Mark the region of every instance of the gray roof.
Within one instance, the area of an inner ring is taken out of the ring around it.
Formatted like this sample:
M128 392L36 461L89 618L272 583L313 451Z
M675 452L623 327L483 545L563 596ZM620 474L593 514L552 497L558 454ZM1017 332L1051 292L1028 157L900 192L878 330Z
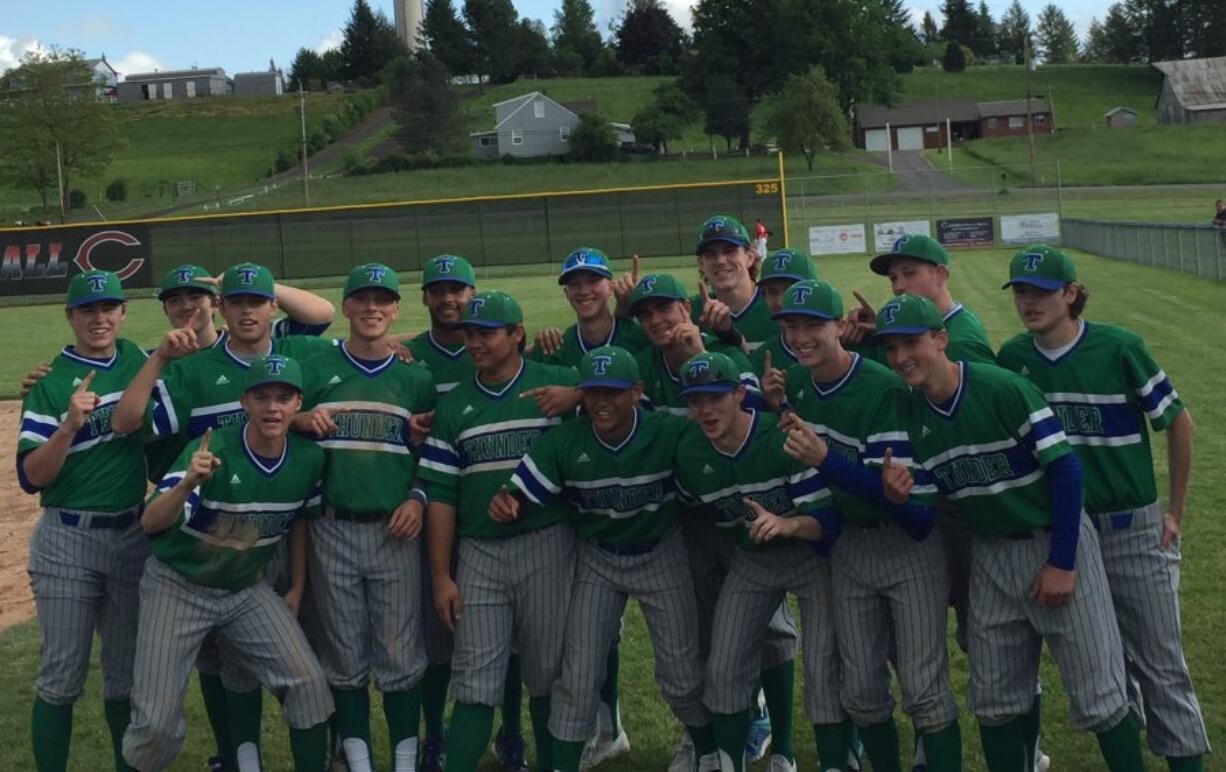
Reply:
M1016 116L1027 114L1027 99L1010 100L987 102L982 102L978 104L980 116L984 118ZM1029 112L1035 114L1050 113L1050 106L1046 99L1036 97L1029 100L1030 104Z
M1135 109L1122 106L1118 106L1108 111L1104 114L1104 117L1110 117L1119 113L1125 112L1135 115L1137 114Z
M161 80L200 77L227 77L224 69L220 67L206 68L182 70L170 70L146 73L135 73L126 76L125 81L129 82L140 80Z
M1151 65L1165 75L1180 105L1187 110L1226 109L1226 56L1174 61L1157 62Z
M947 119L956 122L975 121L979 119L978 105L974 99L949 99L912 102L893 107L887 107L879 105L860 105L857 109L857 123L860 128L872 128L883 127L888 123L894 126L920 125L942 123Z

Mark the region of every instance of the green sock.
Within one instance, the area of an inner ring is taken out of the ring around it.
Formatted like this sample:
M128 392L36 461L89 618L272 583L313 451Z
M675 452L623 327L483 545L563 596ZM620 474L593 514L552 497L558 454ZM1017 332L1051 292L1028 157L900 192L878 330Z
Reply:
M216 745L218 757L232 765L234 764L234 744L231 738L227 707L226 693L220 675L199 672L198 677L199 688Z
M993 726L988 726L980 723L980 733L986 766L989 772L1032 772L1033 766L1027 769L1026 764L1029 755L1026 751L1022 718L1016 718L1004 724Z
M618 711L618 683L620 666L619 641L614 641L606 659L606 677L600 693L601 700L607 707L610 713L612 725L612 737L619 736L620 730Z
M554 738L552 742L553 772L578 772L583 750L585 743L581 741L565 741Z
M549 719L551 710L551 699L549 695L541 697L530 697L529 702L529 711L531 719L536 751L536 768L542 772L552 772L553 766L552 750L553 746L553 738L548 728Z
M501 713L501 724L498 734L503 736L523 733L522 722L522 675L518 656L512 654L510 658L504 685L504 696Z
M961 738L960 727L956 718L950 724L938 731L921 735L924 748L929 772L960 772L962 767L961 762Z
M418 736L418 717L421 709L422 691L420 684L408 690L395 692L387 692L383 694L383 703L384 713L388 728L389 740L393 755L400 741Z
M731 762L733 772L742 772L744 768L745 745L748 737L750 720L750 711L744 711L739 713L729 714L712 714L712 723L715 740L721 757L721 768L727 760Z
M449 663L441 665L430 665L426 669L421 682L421 708L424 721L426 738L440 738L445 736L445 711L451 671Z
M846 770L849 753L852 741L854 728L849 719L842 722L827 724L814 724L815 743L819 762L819 768L823 770Z
M1023 738L1027 754L1027 769L1032 769L1035 762L1035 756L1039 738L1041 725L1041 694L1036 692L1030 711L1022 717L1022 724Z
M262 720L262 690L258 688L249 692L242 693L226 690L226 701L229 724L229 733L233 744L231 753L235 753L240 746L251 742L259 752ZM325 733L325 746L327 741L327 733Z
M371 752L370 730L370 701L368 688L350 689L332 688L332 693L336 709L334 714L336 730L343 748L343 741L350 738L359 739L365 743L369 752Z
M129 699L104 700L104 714L112 742L115 766L116 772L134 772L133 768L128 765L124 759L122 753L123 737L129 723L131 714L131 704Z
M1129 711L1122 720L1109 730L1097 734L1100 750L1110 772L1143 772L1145 768L1137 725L1134 716Z
M448 738L448 751L446 763L446 772L474 772L489 742L492 731L494 709L490 706L457 702L452 712L451 721L447 734Z
M860 738L864 745L864 749L874 772L900 772L901 766L898 729L895 720L891 717L885 721L877 724L858 726Z
M687 731L694 746L696 757L700 759L705 756L711 753L716 752L717 748L713 725L709 723L701 726L686 726Z
M1166 757L1170 772L1203 772L1204 768L1203 763L1203 756L1197 754L1196 756L1178 757Z
M794 675L794 661L788 661L761 671L762 685L769 714L772 737L772 754L783 756L793 761L795 757L793 745L793 704L795 684Z
M33 705L31 721L31 737L36 768L40 772L64 772L67 767L73 720L73 705L53 705L44 701L40 697L36 697Z
M328 753L327 749L328 735L328 723L324 721L308 729L289 729L289 736L294 772L319 772L325 769L328 763Z

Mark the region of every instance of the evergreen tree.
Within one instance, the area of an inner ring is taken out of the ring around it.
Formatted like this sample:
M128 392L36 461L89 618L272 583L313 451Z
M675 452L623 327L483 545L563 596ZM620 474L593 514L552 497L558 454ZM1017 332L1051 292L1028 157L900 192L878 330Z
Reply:
M617 62L632 71L650 75L677 73L686 43L685 34L659 0L631 0L614 33Z
M1093 17L1088 27L1086 38L1082 48L1081 61L1088 63L1106 63L1108 54L1107 40L1103 25L1098 21L1097 17Z
M976 15L966 0L944 0L941 9L945 21L941 31L942 39L946 41L955 41L973 49L975 41L977 25Z
M389 101L393 109L393 117L398 127L395 135L402 148L411 156L427 150L445 156L463 152L466 147L466 136L457 93L450 83L450 72L443 62L430 51L420 50L412 56L399 59L388 68L386 81Z
M960 73L965 71L966 65L966 59L965 52L962 45L953 40L947 41L943 62L943 68L946 73Z
M1014 62L1018 64L1025 64L1025 51L1027 44L1033 42L1031 27L1031 21L1029 15L1022 7L1019 0L1014 0L1002 17L998 34L998 43L1000 52L1012 57Z
M594 10L588 0L562 0L561 7L554 13L553 42L554 50L566 50L574 53L579 58L583 72L589 72L600 55L603 43L594 21Z
M1140 61L1150 62L1180 59L1185 55L1185 31L1183 27L1184 11L1187 0L1125 0L1125 14L1139 44L1138 57Z
M452 0L427 0L423 19L417 36L430 50L433 55L442 62L453 75L466 75L475 71L473 53L467 31L457 12Z
M407 54L407 49L392 24L382 12L374 13L366 0L356 0L343 33L343 39L340 49L341 65L339 74L342 78L369 84L377 81L383 69L394 59Z
M1036 31L1039 53L1047 64L1066 64L1076 61L1078 54L1078 41L1075 30L1071 22L1055 4L1049 2L1042 10L1038 18Z
M975 16L976 24L974 42L972 49L977 56L986 57L995 55L999 50L996 38L996 25L988 8L985 0L980 0L977 12Z
M291 91L304 90L324 90L329 79L335 77L335 73L330 73L324 59L314 51L306 48L300 48L297 53L291 65L286 88Z
M929 45L940 41L940 33L935 21L930 13L931 12L925 11L921 25L921 38L924 43Z
M1119 2L1110 6L1103 23L1105 63L1125 64L1143 61L1139 36L1123 6Z
M1188 44L1191 53L1198 57L1213 57L1226 55L1226 3L1221 0L1185 0L1185 22Z
M474 56L475 71L480 75L489 77L493 82L509 82L518 74L515 70L518 14L510 0L464 0L463 12Z

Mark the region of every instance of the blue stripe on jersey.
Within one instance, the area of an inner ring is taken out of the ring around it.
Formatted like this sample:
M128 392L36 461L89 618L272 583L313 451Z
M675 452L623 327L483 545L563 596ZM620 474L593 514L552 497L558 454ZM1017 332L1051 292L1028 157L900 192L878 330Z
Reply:
M893 459L901 463L910 463L914 453L913 449L905 432L891 432L874 435L870 435L867 439L862 459L866 462L882 463L886 449L891 450Z
M421 462L428 467L458 474L459 470L459 457L451 447L433 438L429 438L419 448Z
M816 469L808 469L803 473L789 480L787 484L787 488L794 501L811 500L818 494L828 490L824 480Z
M240 408L235 410L197 415L192 415L189 419L187 427L187 437L193 439L203 435L208 428L217 429L229 426L246 424L246 413Z
M1006 448L971 454L963 454L943 462L928 470L932 475L942 493L951 495L970 488L976 488L1017 481L1034 473L1041 468L1033 450L1025 444L1014 444Z
M645 512L657 511L661 505L677 497L677 488L670 473L664 473L655 479L629 485L622 480L613 480L612 484L596 487L579 487L568 485L565 490L566 497L579 513L626 518Z
M19 429L20 435L32 435L23 438L30 439L41 438L45 441L51 437L58 427L58 423L52 422L52 418L27 412L23 416Z
M543 506L554 498L555 492L546 482L537 476L534 465L528 463L528 458L526 457L518 466L512 476L511 481L518 487L535 503Z
M1136 442L1140 440L1142 422L1135 406L1127 403L1090 403L1067 399L1050 402L1053 412L1057 415L1065 433L1073 443L1078 444L1076 438L1092 438L1099 437ZM1091 441L1083 444L1095 444Z
M35 485L30 481L26 474L24 467L24 457L33 450L16 455L16 472L19 485L24 492L30 495L36 495L44 489Z
M1164 372L1160 371L1146 384L1137 390L1142 409L1150 418L1154 419L1161 415L1165 408L1177 395L1173 386Z
M1063 434L1063 427L1060 421L1052 411L1040 411L1048 414L1039 420L1030 422L1030 431L1023 436L1023 440L1032 452L1044 439Z

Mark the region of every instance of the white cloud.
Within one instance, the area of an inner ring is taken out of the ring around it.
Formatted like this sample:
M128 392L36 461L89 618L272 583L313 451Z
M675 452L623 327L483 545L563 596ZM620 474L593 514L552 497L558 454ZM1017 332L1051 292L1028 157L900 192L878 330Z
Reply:
M317 54L322 54L328 51L340 48L343 41L343 34L342 30L338 29L327 34L315 45L314 50Z
M130 51L119 59L108 59L114 69L122 76L140 73L146 73L158 70L166 69L164 63L156 57L141 51Z
M0 35L0 74L19 65L27 53L37 51L45 51L46 49L41 42L31 37L15 38Z
M667 0L663 3L679 26L688 31L692 29L692 6L689 0Z

